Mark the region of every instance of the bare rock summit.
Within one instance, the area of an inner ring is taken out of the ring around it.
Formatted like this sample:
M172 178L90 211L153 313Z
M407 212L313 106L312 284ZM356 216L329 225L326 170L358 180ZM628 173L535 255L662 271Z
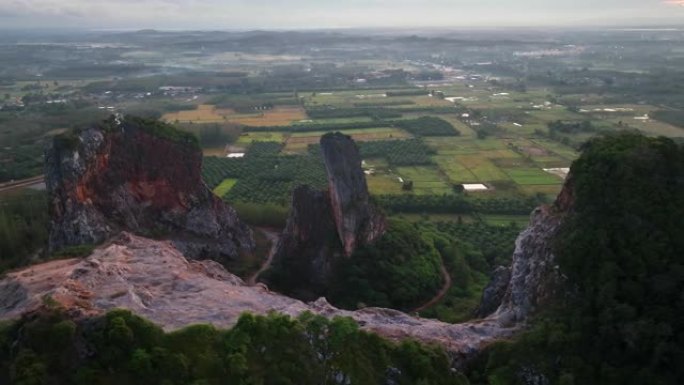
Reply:
M201 175L202 154L195 137L190 134L181 132L164 123L136 118L112 118L107 121L76 133L63 134L56 137L46 151L46 180L51 218L49 240L49 249L54 252L74 245L99 244L123 230L146 236L169 239L188 257L229 260L254 249L251 230L239 220L235 211L211 193L203 181Z

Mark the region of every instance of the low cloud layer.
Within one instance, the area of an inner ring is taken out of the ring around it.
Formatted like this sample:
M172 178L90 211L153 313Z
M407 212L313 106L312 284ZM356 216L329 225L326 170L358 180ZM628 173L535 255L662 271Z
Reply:
M684 20L684 0L575 0L568 2L541 0L341 0L90 0L0 0L0 26L7 27L131 28L202 29L288 28L387 27L446 27L547 26L612 25L645 23L652 24L674 24Z

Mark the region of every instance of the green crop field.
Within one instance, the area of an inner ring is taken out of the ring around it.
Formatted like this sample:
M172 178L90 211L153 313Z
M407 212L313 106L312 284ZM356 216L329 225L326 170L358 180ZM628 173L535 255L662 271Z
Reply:
M247 132L242 134L241 134L237 142L238 145L247 145L254 141L270 141L283 143L285 139L287 134L279 132Z
M520 185L558 185L562 183L562 180L556 176L548 173L540 169L530 168L518 168L514 169L505 169L504 172L515 182Z
M224 180L213 190L214 194L221 198L225 196L235 185L238 181L238 179L230 178Z
M403 179L412 181L414 185L413 192L420 195L431 195L450 194L453 190L452 186L446 181L444 179L436 167L415 166L413 167L398 167L397 172Z
M508 175L503 172L490 160L486 157L486 153L483 153L475 155L467 155L458 157L458 162L466 168L482 182L489 181L497 181L510 179Z
M464 166L458 162L458 157L453 155L439 155L434 157L435 160L439 168L448 178L451 183L458 184L479 182L478 178L474 175Z
M485 223L490 225L499 226L507 226L513 223L517 226L522 227L529 225L529 216L503 215L495 215L487 214L481 216Z
M395 175L386 173L374 173L376 174L366 176L368 187L371 194L380 195L396 195L405 193L402 189L402 183L398 179L399 177Z

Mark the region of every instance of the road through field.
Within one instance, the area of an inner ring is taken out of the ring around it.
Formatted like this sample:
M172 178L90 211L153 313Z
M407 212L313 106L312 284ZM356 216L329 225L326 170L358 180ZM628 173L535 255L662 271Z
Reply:
M263 228L259 228L259 231L261 231L271 243L271 247L267 258L262 265L260 269L247 279L247 284L251 286L256 284L260 275L269 268L272 262L276 249L279 238L279 234L275 231Z
M29 178L17 181L9 182L0 184L0 192L8 191L10 190L27 187L39 184L44 182L44 175L35 177Z

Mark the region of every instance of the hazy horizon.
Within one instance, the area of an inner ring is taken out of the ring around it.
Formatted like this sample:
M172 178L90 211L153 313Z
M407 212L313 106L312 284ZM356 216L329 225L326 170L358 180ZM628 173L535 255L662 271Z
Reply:
M250 1L238 0L223 1L217 0L146 0L142 1L124 0L0 0L0 27L4 29L28 29L39 28L68 29L133 30L137 29L192 30L220 29L225 30L273 29L405 28L456 28L539 27L599 27L649 25L655 26L684 24L684 0L578 0L564 3L535 0L427 0L419 2L404 0L349 0L344 2L301 0L254 0Z

